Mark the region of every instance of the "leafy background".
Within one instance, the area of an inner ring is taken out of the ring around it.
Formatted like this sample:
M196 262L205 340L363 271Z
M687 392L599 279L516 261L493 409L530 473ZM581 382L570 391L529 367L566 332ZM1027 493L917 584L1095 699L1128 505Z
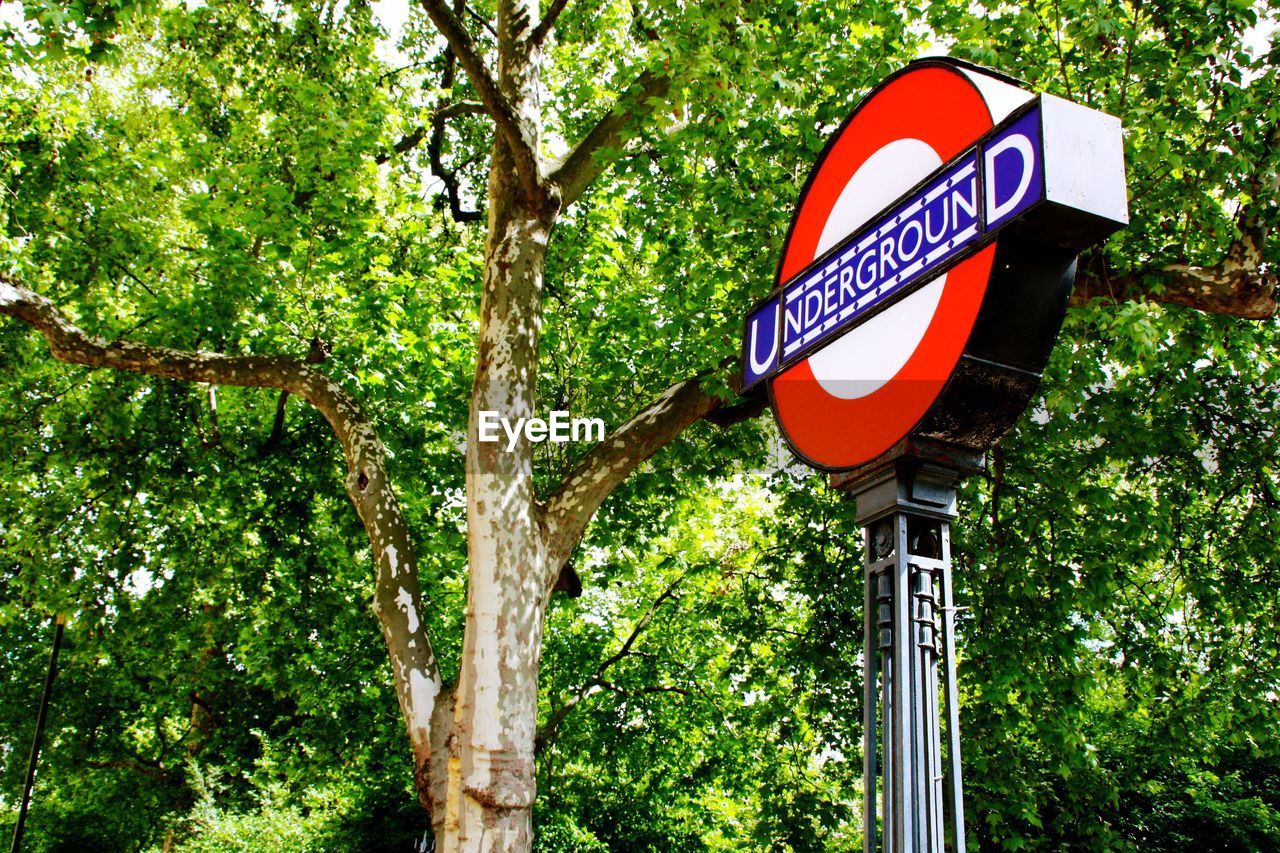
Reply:
M4 322L0 335L0 828L13 825L55 611L70 619L26 842L29 850L405 850L425 835L384 649L369 607L373 568L362 531L341 489L341 456L318 414L263 391L205 388L57 364L27 327ZM441 91L442 45L419 10L369 3L102 3L8 5L0 68L0 260L98 335L236 353L306 352L313 337L333 345L327 368L375 411L418 548L434 638L448 676L458 654L465 575L461 448L472 365L483 225L455 222L424 149L392 150L442 104L469 95L465 81ZM965 486L956 534L966 791L973 850L1263 850L1280 848L1280 648L1277 324L1106 298L1072 309L1035 405ZM1124 117L1133 224L1104 250L1111 268L1139 277L1168 263L1216 263L1248 209L1274 226L1278 206L1256 188L1278 162L1266 139L1279 118L1273 7L1249 2L1055 3L729 2L702 6L660 1L568 4L547 67L547 146L558 151L606 110L619 81L643 63L680 68L683 82L671 103L557 227L549 255L540 399L617 425L658 390L735 352L742 309L767 291L795 195L826 136L876 80L918 55L945 52L1017 73L1030 85ZM700 423L636 474L607 503L574 562L585 592L552 605L543 661L544 720L574 701L539 752L538 846L547 850L860 850L861 541L848 500L790 461L767 417L723 430ZM491 126L470 114L451 120L440 144L468 210L482 204ZM585 448L542 445L538 476L549 486Z

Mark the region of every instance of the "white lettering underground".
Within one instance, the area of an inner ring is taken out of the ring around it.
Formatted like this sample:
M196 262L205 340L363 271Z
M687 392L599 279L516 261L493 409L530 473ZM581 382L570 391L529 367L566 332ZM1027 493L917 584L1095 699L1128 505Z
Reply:
M916 196L885 216L873 230L785 289L782 350L784 359L837 326L843 326L896 291L938 268L979 236L979 192L976 157L969 157L922 189Z
M755 307L748 319L752 357L744 363L743 388L748 389L822 347L832 338L871 318L879 307L885 307L950 268L973 249L1008 225L1020 223L1046 199L1040 112L1038 106L977 141L973 149L937 172L887 210L848 236ZM769 353L763 360L756 353Z

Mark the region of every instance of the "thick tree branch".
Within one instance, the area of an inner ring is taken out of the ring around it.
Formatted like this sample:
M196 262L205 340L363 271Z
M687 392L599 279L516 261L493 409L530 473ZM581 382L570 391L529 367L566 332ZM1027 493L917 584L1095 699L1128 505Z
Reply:
M1263 259L1264 244L1268 235L1259 206L1272 202L1280 188L1280 181L1274 175L1268 182L1254 184L1263 193L1255 197L1254 206L1243 211L1239 221L1240 235L1217 264L1205 266L1173 263L1120 276L1113 275L1101 255L1081 271L1071 297L1071 305L1083 305L1096 298L1112 301L1146 301L1178 305L1205 312L1258 320L1270 318L1277 313L1277 273Z
M552 0L546 12L530 37L531 43L538 45L543 43L554 27L557 19L568 3L568 0Z
M630 633L619 649L600 663L594 672L572 695L551 712L546 722L538 731L535 741L537 750L541 750L554 741L560 727L571 711L596 687L601 687L622 693L617 686L603 679L607 670L626 658L635 654L632 649L635 643L651 622L659 607L672 598L686 577L681 574L656 597L633 627ZM667 692L686 693L681 688L658 686L645 688L643 692Z
M98 368L110 368L189 382L278 389L306 400L324 415L338 439L347 463L346 489L364 525L374 552L377 574L373 604L386 640L400 704L413 747L416 770L431 760L431 719L435 699L442 689L439 669L427 637L415 557L405 521L385 469L385 451L373 423L363 412L355 398L311 363L314 353L304 360L285 356L240 356L180 350L125 341L109 341L86 333L71 322L51 301L0 274L0 313L26 322L45 337L54 356L64 362ZM429 792L421 791L425 803Z
M673 385L650 404L594 447L548 498L544 515L548 530L549 564L558 572L580 540L588 524L606 497L637 467L689 426L717 408L721 400L703 388L703 377L697 377Z
M616 149L644 123L665 100L671 85L671 78L664 74L646 70L640 74L617 100L612 109L580 140L551 173L549 180L559 186L565 208L578 198L598 175L613 161L602 153L609 149Z
M73 324L47 299L19 285L8 277L0 274L0 313L22 320L37 329L47 340L54 356L65 362L93 367L107 367L192 382L242 386L279 388L301 396L312 392L307 388L309 368L300 360L283 356L230 356L216 353L190 352L124 341L109 342L102 338L88 335Z
M1178 305L1206 312L1257 320L1270 318L1277 313L1277 279L1275 273L1261 268L1260 258L1244 259L1230 255L1218 264L1206 267L1172 264L1150 271L1113 277L1105 270L1084 270L1077 280L1071 298L1071 305L1084 305L1097 297L1107 301L1144 301Z
M445 38L453 53L475 87L487 111L494 119L511 152L521 184L531 199L541 197L541 164L539 156L524 129L516 110L500 89L497 81L486 66L471 37L453 11L444 0L422 0L422 5L438 30Z
M1248 181L1247 188L1253 201L1241 211L1238 221L1240 235L1217 264L1203 266L1175 263L1116 277L1100 262L1081 272L1070 301L1075 305L1084 304L1096 298L1114 301L1148 301L1179 305L1201 311L1258 320L1271 318L1277 311L1277 288L1280 283L1275 268L1264 261L1264 245L1269 233L1265 223L1265 207L1274 204L1280 193L1280 168L1270 156L1280 147L1280 126L1275 126L1267 135L1265 151L1258 170Z

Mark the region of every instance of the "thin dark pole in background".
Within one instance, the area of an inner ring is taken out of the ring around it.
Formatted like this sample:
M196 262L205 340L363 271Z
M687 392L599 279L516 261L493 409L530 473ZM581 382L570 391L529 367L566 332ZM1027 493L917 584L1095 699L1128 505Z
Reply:
M47 712L57 668L57 661L65 625L65 617L59 614L55 619L55 631L49 666L36 720L36 726L20 808L11 846L11 853L19 853L23 832L36 772L37 764L47 717Z

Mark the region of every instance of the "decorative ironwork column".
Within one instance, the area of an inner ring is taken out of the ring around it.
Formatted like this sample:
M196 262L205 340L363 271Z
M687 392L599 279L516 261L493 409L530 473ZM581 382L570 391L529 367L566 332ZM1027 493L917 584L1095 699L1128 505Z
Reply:
M915 460L901 459L845 486L858 500L858 520L866 530L864 740L864 820L866 853L940 853L965 850L955 657L955 613L950 562L950 521L955 518L955 485L961 475L958 470Z

